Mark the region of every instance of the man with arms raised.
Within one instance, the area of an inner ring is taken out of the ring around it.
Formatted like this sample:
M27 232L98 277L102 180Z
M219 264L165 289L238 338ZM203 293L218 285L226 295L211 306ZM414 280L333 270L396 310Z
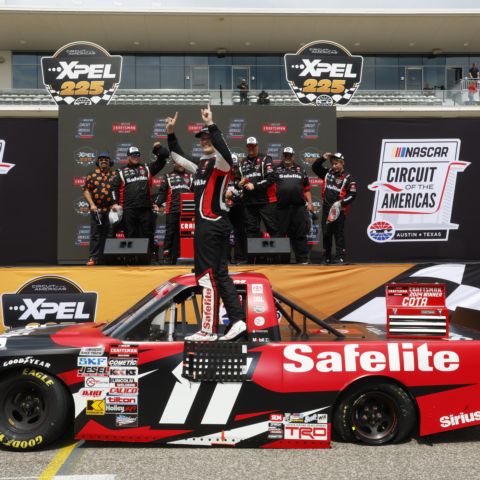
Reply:
M166 117L166 127L171 157L175 163L184 167L187 172L193 174L195 205L195 223L194 252L195 274L198 285L203 286L202 319L202 327L200 331L184 338L188 341L214 341L218 338L216 333L219 314L219 295L222 299L231 325L230 330L218 340L233 340L243 335L246 330L245 316L232 280L228 274L227 252L229 235L232 227L227 215L228 211L224 198L232 164L232 156L218 127L213 122L212 112L209 106L200 112L205 126L195 135L199 139L203 154L200 158L187 158L179 144L174 131L178 113L173 117Z

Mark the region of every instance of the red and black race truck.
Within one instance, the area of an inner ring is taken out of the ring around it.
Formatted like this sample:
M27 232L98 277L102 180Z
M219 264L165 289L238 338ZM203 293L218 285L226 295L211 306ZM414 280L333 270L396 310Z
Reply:
M254 273L239 273L232 276L247 316L248 333L238 342L184 342L185 336L199 328L202 289L197 286L193 275L178 276L160 286L115 320L105 324L59 325L12 330L0 336L0 443L6 448L21 450L40 448L62 436L73 425L76 439L130 442L148 442L171 446L213 446L279 448L319 448L328 446L332 435L340 441L355 441L375 445L398 442L412 435L422 436L480 424L480 371L478 364L480 337L476 330L452 324L448 338L388 338L384 329L363 324L340 324L319 319L274 290L265 276Z

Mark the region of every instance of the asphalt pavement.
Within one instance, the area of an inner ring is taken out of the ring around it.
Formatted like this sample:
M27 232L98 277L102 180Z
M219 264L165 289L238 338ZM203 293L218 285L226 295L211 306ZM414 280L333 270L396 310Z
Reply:
M0 480L28 480L32 479L49 480L138 480L161 479L175 480L224 479L228 480L239 479L248 480L261 479L320 479L324 480L361 479L458 479L467 480L480 478L480 426L468 429L439 434L420 441L416 439L397 445L378 447L332 442L331 449L313 450L275 450L220 448L216 449L170 448L94 442L76 442L74 449L72 442L60 443L50 449L39 452L14 452L0 451Z

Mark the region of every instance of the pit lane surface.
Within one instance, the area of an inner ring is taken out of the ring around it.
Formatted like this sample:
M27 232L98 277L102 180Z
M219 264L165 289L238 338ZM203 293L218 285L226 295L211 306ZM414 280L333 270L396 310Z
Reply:
M443 479L460 478L464 480L477 478L480 467L480 426L464 430L439 434L428 438L428 443L414 439L402 444L383 447L373 447L332 442L332 448L328 450L290 450L216 449L168 448L107 444L96 442L64 442L49 450L35 453L23 453L0 451L0 480L60 479L65 480L107 480L188 479L197 480L204 478L253 480L257 478L346 479L393 479L430 478Z

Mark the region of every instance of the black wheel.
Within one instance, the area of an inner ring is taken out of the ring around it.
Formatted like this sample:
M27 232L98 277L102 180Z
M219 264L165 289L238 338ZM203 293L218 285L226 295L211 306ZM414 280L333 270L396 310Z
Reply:
M63 384L56 378L42 371L31 368L25 368L9 375L0 381L0 444L4 447L15 450L32 450L40 448L58 439L65 431L72 419L70 414L71 408L71 396Z
M341 440L351 442L355 441L373 445L381 445L400 442L410 434L416 422L416 411L413 402L404 390L396 384L390 383L382 383L376 384L370 383L355 387L344 395L334 413L333 422L334 429Z

